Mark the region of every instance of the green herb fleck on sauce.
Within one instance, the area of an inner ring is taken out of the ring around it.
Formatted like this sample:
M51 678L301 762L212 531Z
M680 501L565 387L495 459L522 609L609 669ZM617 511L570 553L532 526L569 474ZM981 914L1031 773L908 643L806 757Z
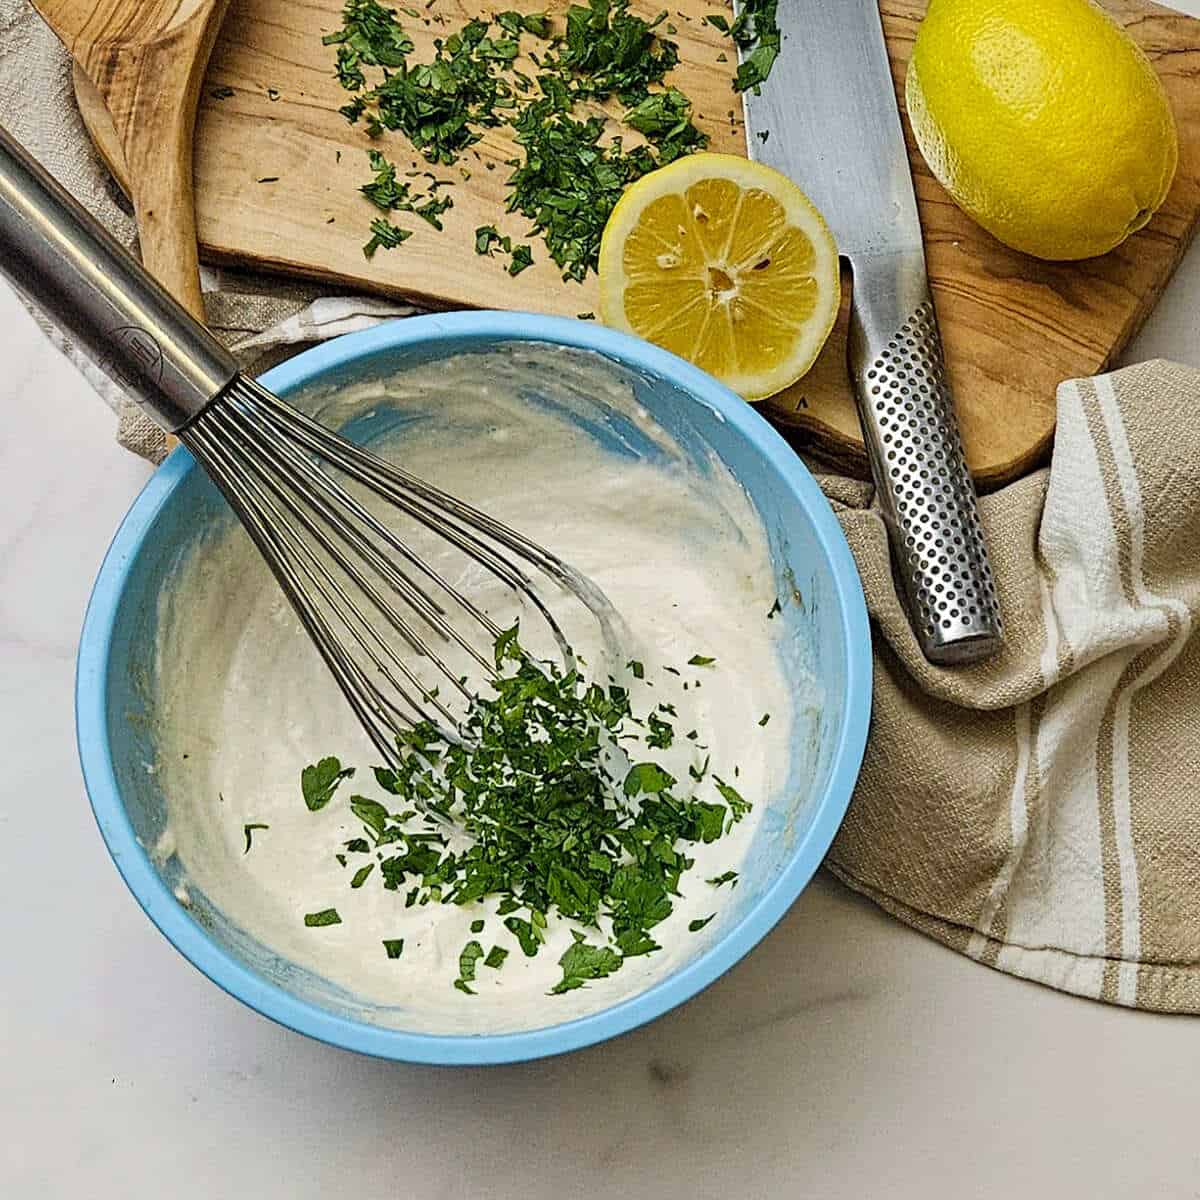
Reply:
M561 994L584 986L588 981L609 976L621 968L623 957L608 947L588 944L581 933L573 931L574 942L558 960L563 972L563 979L553 987L550 994Z
M342 768L339 759L331 756L322 759L316 764L304 768L301 777L302 794L309 811L318 811L327 805L341 781L354 775L354 768Z
M483 948L478 941L472 940L466 944L459 957L459 976L454 982L454 987L467 994L474 995L474 991L469 986L476 978L476 967L478 960L484 956Z
M248 823L243 826L245 841L245 845L244 854L248 854L251 848L253 832L257 830L268 830L271 826L261 823Z
M311 928L342 924L339 912L332 908L304 915L304 926Z
M385 829L389 816L386 808L376 801L365 797L356 795L351 798L350 807L353 814L378 837Z
M730 814L735 822L740 822L753 806L745 800L735 788L718 777L714 776L714 781L719 792L729 807Z

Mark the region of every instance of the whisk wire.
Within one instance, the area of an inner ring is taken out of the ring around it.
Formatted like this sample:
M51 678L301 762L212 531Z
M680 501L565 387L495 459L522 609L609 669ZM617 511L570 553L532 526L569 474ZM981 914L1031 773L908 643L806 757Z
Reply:
M368 527L382 536L389 546L409 559L417 558L408 547L384 527L374 528L373 519L325 472L285 443L235 416L234 427L259 454L269 458L278 455L281 467L292 468L309 487L304 496L305 501L317 509L323 519L375 570L444 638L452 636L443 621L445 610L417 586L411 577L397 567L352 524L345 512L339 510L338 505L349 511L350 516L367 521Z
M530 579L514 564L508 563L468 529L455 525L448 519L445 506L439 509L426 502L414 485L417 477L394 471L386 461L343 439L260 389L263 398L256 404L247 404L243 396L232 406L248 417L262 419L265 413L287 422L296 441L382 497L397 505L427 528L445 538L450 530L464 541L454 543L461 549L470 548L489 569L514 589L530 585ZM472 607L470 600L451 585L431 566L415 555L409 560L464 607ZM401 487L387 486L389 474L402 483ZM437 492L425 485L432 495Z
M514 587L533 587L526 575L469 532L472 528L518 555L589 605L606 603L587 580L558 557L495 518L365 448L347 441L306 415L294 409L253 381L247 381L255 403L285 420L301 443L384 497L400 505L443 537L451 516L463 523L458 529L495 565L494 569ZM418 509L417 500L424 501L427 507ZM520 583L505 572L516 574Z
M443 639L454 642L486 673L495 669L446 617L446 611L384 555L366 534L372 534L415 566L442 589L456 604L482 626L492 642L502 631L484 612L411 549L408 545L323 470L279 434L286 431L255 428L243 409L237 408L239 428L246 431L262 455L277 454L310 485L304 500L314 506L339 535L410 604ZM444 521L440 525L420 514L421 523L487 569L541 610L563 653L570 653L557 625L525 576L507 566L484 543L461 541ZM368 475L364 481L370 489L412 514L403 497L393 497L388 489L379 488ZM367 532L355 527L349 516L363 523Z
M534 608L551 633L560 656L568 670L574 667L573 652L559 625L528 576L484 540L471 524L526 559L594 611L607 606L605 598L558 558L492 518L365 449L338 436L248 379L231 393L228 405L245 419L263 423L258 443L265 454L282 441L294 469L315 472L314 485L335 488L335 506L348 505L369 530L406 558L483 627L492 641L502 632L491 619L373 515L289 443L303 446L395 506L490 572ZM485 670L492 669L454 629L433 620L432 625L457 643ZM347 540L362 540L359 532L342 531ZM368 554L376 550L367 542Z
M568 671L576 665L567 639L522 562L591 605L587 583L557 558L494 519L332 432L241 376L179 432L241 519L369 737L390 766L398 765L398 739L416 723L430 722L455 741L460 740L459 722L435 680L448 681L468 705L473 698L466 676L435 648L424 631L459 650L487 679L496 676L499 666L466 635L448 607L470 618L493 642L503 633L496 621L332 474L335 470L397 510L499 581L544 621ZM411 661L385 635L390 628L415 656ZM374 621L364 605L383 619Z
M395 677L389 667L389 661L438 713L452 726L455 719L434 693L409 667L365 616L348 591L297 533L277 504L245 467L230 458L217 446L211 446L206 432L201 435L213 462L243 486L256 505L260 517L264 510L272 520L266 528L282 535L288 543L296 563L345 627L360 648L410 706L417 719L430 719L421 704ZM352 566L275 478L263 474L265 485L343 570L350 571ZM406 641L413 642L417 639L403 618L368 579L360 578L357 584ZM374 689L378 702L410 724L414 718L389 703L384 692ZM470 694L460 680L434 655L438 666L469 700ZM371 643L387 658L385 663Z
M307 592L270 522L252 499L235 484L237 473L203 429L196 429L195 422L182 439L209 473L236 514L272 572L309 636L329 668L337 685L354 712L360 724L387 764L394 767L399 764L395 738L412 719L400 713L401 721L388 720L387 709L377 689L343 646L318 607Z

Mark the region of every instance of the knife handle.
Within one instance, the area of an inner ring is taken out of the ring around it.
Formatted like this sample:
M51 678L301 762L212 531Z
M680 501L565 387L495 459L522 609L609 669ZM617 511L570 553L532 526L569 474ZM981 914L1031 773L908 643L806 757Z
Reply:
M889 535L907 612L924 655L935 664L954 665L980 661L997 652L1003 643L1003 627L980 522L975 487L967 466L946 377L941 338L921 252L855 261L849 356L857 404L880 507Z

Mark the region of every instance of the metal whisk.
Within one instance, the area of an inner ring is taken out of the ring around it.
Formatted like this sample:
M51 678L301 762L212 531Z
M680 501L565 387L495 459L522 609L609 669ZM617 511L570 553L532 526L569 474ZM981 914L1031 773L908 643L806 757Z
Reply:
M616 616L597 587L548 551L485 514L325 428L242 374L232 356L128 255L4 130L0 128L0 268L119 381L158 423L181 439L224 495L266 561L368 734L387 763L397 763L396 735L426 719L453 737L458 720L449 698L454 691L469 702L468 672L494 673L493 643L504 631L465 591L372 510L372 495L406 518L417 537L434 535L509 589L544 623L568 670L574 665L569 643L533 582L531 567L582 602L611 633Z

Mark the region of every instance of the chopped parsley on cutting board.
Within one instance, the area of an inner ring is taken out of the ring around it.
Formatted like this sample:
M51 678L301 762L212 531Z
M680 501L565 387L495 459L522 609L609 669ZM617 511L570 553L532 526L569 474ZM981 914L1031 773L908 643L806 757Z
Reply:
M648 172L707 145L707 136L694 124L691 99L664 81L680 59L665 9L650 21L630 11L629 0L596 0L569 6L562 28L546 14L509 11L473 18L437 41L430 61L413 61L415 47L396 11L371 0L346 0L340 28L322 40L336 49L335 76L352 97L340 112L383 145L387 134L398 133L431 164L451 167L492 128L507 126L519 151L508 163L506 211L523 215L566 280L580 281L597 268L600 240L607 218L626 187ZM413 169L404 181L381 149L369 151L373 179L360 190L382 212L414 214L441 230L441 214L453 206L452 195L437 192L453 182ZM705 19L730 37L745 54L734 81L735 91L758 86L768 76L780 48L776 0L745 0L733 22L714 14ZM485 226L476 232L477 252L491 256L497 248L509 255L508 270L515 275L533 263L532 249ZM372 221L365 256L397 246L412 236L413 229L393 224L389 214ZM610 101L620 108L616 123L594 109ZM621 126L640 134L639 143L627 148ZM422 17L417 9L401 9L408 16Z

